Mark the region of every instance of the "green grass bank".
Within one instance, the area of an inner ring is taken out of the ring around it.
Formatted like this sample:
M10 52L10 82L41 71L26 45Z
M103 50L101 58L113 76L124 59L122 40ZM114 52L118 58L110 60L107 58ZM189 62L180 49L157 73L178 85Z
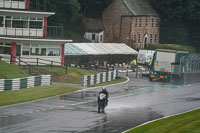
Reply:
M39 86L41 87L37 87L31 88L23 89L15 91L6 91L0 92L0 106L3 106L13 104L21 103L30 101L34 100L41 99L54 96L61 94L69 93L77 90L79 89L65 86Z
M4 62L2 61L0 61L0 79L6 79L21 78L26 77L30 76L30 75L26 73L26 71L17 66L12 65Z
M175 116L160 120L156 121L140 127L138 127L134 129L127 132L128 133L200 133L200 109L186 113Z

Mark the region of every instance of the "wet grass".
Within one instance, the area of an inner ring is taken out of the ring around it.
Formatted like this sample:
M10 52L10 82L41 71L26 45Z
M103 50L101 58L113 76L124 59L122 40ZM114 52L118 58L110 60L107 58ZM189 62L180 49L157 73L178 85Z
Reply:
M200 133L200 109L193 111L179 115L164 119L153 122L143 126L139 127L127 132L128 133Z
M85 75L92 75L97 73L93 71L89 71L84 69L69 67L67 69L67 73L66 75L66 70L65 68L57 67L53 67L52 69L49 67L36 67L36 69L45 73L51 74L52 76L52 78L53 82L70 83L77 84L81 84L82 80L82 76Z
M6 91L0 92L0 106L3 106L13 104L21 103L30 101L40 99L49 97L54 96L61 94L72 92L78 90L77 88L68 87L64 86L39 86L41 87L37 87L31 88L23 89L15 91Z
M89 87L95 87L100 86L104 86L112 84L115 84L127 81L127 78L123 77L119 77L115 80L107 82L94 85L90 85Z
M20 68L20 67L9 64L2 61L0 61L0 79L6 79L21 78L26 77L30 76L30 75L26 73L27 72Z

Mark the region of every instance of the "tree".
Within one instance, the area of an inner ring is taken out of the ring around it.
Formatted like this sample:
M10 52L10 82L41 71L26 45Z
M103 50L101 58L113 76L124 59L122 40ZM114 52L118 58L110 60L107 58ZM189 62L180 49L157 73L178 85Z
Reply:
M161 17L161 22L160 39L161 43L175 43L191 45L195 47L196 47L197 51L199 50L200 52L200 45L199 47L200 39L200 29L199 25L200 21L200 0L151 0L151 1L153 5L160 15Z
M42 10L46 9L46 11L53 12L57 13L55 15L48 18L48 24L53 25L65 25L73 22L78 15L79 15L80 5L78 1L79 0L32 0L31 6L32 8L36 8Z
M92 17L94 18L101 17L103 10L113 1L111 0L79 0L79 1L81 8L81 12L83 15L83 17Z

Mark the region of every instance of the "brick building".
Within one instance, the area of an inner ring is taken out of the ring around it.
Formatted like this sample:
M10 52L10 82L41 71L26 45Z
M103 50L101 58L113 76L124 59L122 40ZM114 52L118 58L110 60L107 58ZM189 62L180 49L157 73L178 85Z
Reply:
M150 4L149 0L113 0L113 1L104 11L102 17L103 26L104 30L104 42L121 42L125 43L130 46L134 45L139 48L144 48L144 44L149 43L159 43L159 25L160 17Z

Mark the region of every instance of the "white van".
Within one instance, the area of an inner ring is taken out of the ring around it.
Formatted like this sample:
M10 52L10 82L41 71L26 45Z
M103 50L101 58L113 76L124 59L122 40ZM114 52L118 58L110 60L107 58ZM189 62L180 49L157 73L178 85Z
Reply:
M153 58L153 56L155 52L154 50L139 50L139 52L137 58L137 63L140 64L144 64L145 65L146 63L147 65L151 57L152 60Z

